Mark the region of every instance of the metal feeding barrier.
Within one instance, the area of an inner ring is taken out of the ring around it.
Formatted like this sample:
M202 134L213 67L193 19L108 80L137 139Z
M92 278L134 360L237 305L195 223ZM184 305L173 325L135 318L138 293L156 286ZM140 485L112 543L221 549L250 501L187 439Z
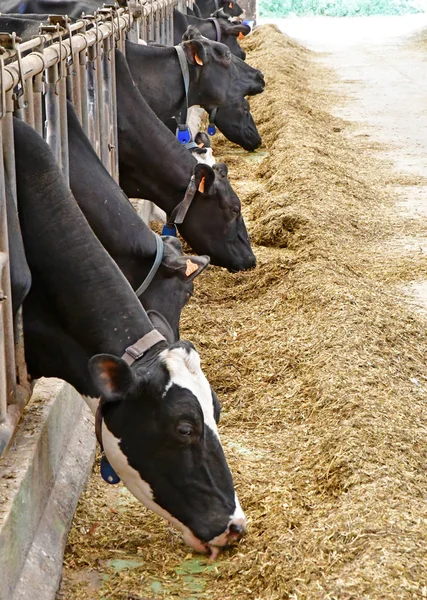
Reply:
M40 23L40 34L22 42L15 34L0 34L0 457L6 449L31 394L25 361L21 308L13 319L6 212L6 185L17 205L13 128L13 115L23 120L37 131L49 144L65 177L68 182L67 99L72 102L81 124L102 162L114 179L118 182L117 120L115 65L115 47L125 53L125 37L136 42L140 39L173 46L173 9L177 7L184 11L187 3L183 0L128 0L126 8L106 3L92 15L84 15L74 23L66 16L50 16L47 23Z

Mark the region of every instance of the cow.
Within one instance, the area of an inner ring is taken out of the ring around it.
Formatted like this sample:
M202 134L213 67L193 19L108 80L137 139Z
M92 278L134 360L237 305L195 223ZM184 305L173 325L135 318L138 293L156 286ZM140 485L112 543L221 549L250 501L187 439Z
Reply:
M139 288L148 275L156 258L157 249L156 236L139 217L128 199L101 162L81 127L72 104L68 101L67 108L70 186L74 196L86 218L100 241L118 265L135 291ZM181 243L177 238L165 236L162 238L163 256L151 284L138 296L147 312L154 310L162 315L168 322L174 334L175 339L179 339L179 321L181 310L193 293L193 281L209 263L209 256L183 256Z
M241 537L246 525L220 441L217 428L218 400L201 369L199 356L192 343L184 341L172 343L153 325L121 271L94 234L64 181L50 149L41 137L24 122L14 119L14 131L19 215L26 255L34 282L23 306L26 357L30 375L62 376L83 395L96 414L97 432L110 468L137 499L180 529L186 542L196 551L209 553L213 559L222 548Z
M184 215L177 226L182 236L197 253L210 256L212 264L224 267L232 271L248 269L255 266L256 260L251 248L241 210L240 201L228 181L228 170L225 164L218 163L212 167L198 163L151 110L134 83L125 58L121 52L116 50L116 74L119 170L120 185L128 197L149 199L170 216L181 208Z
M240 46L237 40L240 34L247 35L250 31L250 27L242 23L231 23L228 19L221 17L213 17L209 19L200 19L194 16L189 15L185 15L176 9L174 9L174 43L177 44L181 42L186 31L190 25L196 27L203 36L211 40L223 43L228 47L233 55L243 60L246 58L246 53Z
M185 55L189 73L188 106L197 104L208 110L241 102L245 96L261 93L264 89L265 83L262 73L232 55L225 45L205 39L194 27L189 27L186 33L186 40L179 44ZM160 119L164 122L180 112L186 99L183 76L178 55L174 48L155 46L146 46L126 41L126 59L133 79L148 104Z
M199 10L201 18L206 18L208 17L217 11L222 9L227 16L233 17L237 17L241 16L244 11L243 10L238 3L233 0L196 0L195 4Z

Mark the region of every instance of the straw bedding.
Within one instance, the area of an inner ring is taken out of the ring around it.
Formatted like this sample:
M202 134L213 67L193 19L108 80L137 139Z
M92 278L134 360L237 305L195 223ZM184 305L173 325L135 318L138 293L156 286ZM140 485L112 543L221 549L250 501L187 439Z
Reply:
M250 102L268 153L260 162L223 140L216 141L215 153L228 162L232 181L240 195L259 264L255 271L233 274L212 267L197 283L195 296L184 312L182 334L197 344L205 371L223 403L220 431L241 502L249 521L249 536L213 564L190 553L170 527L139 505L123 488L108 488L96 472L78 507L67 549L61 599L150 598L231 600L427 598L427 421L425 352L427 337L423 317L404 306L394 287L427 272L423 254L401 255L384 250L397 235L410 234L418 225L394 216L394 199L384 192L394 176L385 164L376 161L350 124L331 117L328 110L335 99L326 92L332 75L314 63L312 54L268 25L255 31L245 42L250 64L263 68L267 81L266 92Z

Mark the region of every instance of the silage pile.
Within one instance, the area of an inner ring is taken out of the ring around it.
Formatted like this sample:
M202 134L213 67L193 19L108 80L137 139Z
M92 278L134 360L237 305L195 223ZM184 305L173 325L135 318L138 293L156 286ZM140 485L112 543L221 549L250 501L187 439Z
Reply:
M209 380L221 398L223 408L220 431L242 504L249 519L249 535L233 551L223 555L214 566L191 573L182 568L188 551L162 521L141 508L122 492L106 490L96 474L79 506L66 557L64 599L147 598L234 600L413 598L427 597L427 377L425 355L427 338L425 322L403 306L401 300L387 282L391 267L377 249L396 235L392 200L383 193L386 177L383 167L354 140L342 135L350 126L329 115L331 101L321 81L331 76L315 65L311 54L269 26L258 29L246 42L249 63L262 68L267 78L266 92L250 103L269 155L256 167L224 142L219 146L230 167L231 179L240 193L259 264L253 272L232 274L213 268L197 282L195 297L185 312L182 334L196 343ZM100 591L76 582L76 572L98 570L106 578ZM139 563L126 570L117 569L117 558ZM425 263L415 262L411 267L424 270Z

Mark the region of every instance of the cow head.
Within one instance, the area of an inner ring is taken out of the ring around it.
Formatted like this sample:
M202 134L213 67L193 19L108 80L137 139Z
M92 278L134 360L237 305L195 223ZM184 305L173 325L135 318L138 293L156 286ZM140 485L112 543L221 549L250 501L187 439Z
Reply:
M192 295L194 286L193 281L206 267L210 261L209 256L187 256L182 254L182 243L175 237L163 236L164 252L162 262L153 280L147 289L141 294L140 299L146 311L154 310L164 316L172 329L175 341L179 339L179 323L181 311Z
M239 145L249 151L253 151L260 146L262 141L251 113L248 100L244 99L241 101L225 107L219 107L216 112L214 120L215 124L227 139Z
M227 15L225 9L221 8L211 16L217 19L221 32L221 37L220 41L226 45L230 50L232 54L245 61L246 53L239 45L238 40L249 34L251 30L249 26L237 19L233 20Z
M195 251L205 253L210 256L212 264L225 267L232 271L245 270L255 266L256 260L251 248L245 224L241 212L241 206L239 198L233 190L228 179L228 169L224 163L217 163L212 167L200 163L195 166L193 172L197 191L183 221L179 226L179 231Z
M212 557L216 556L218 549L228 545L244 533L246 522L235 492L232 479L219 438L215 416L216 397L201 369L199 355L191 343L182 341L171 345L161 341L130 366L122 359L109 355L95 355L88 364L92 378L103 399L102 412L102 439L106 456L113 468L133 495L149 508L169 521L182 531L185 542L198 552L211 552Z
M265 85L262 73L258 70L251 67L238 58L232 55L228 47L221 43L211 41L201 35L195 27L190 26L184 35L182 45L190 67L193 71L189 92L189 105L199 104L207 110L241 101L244 96L257 94L263 91Z

